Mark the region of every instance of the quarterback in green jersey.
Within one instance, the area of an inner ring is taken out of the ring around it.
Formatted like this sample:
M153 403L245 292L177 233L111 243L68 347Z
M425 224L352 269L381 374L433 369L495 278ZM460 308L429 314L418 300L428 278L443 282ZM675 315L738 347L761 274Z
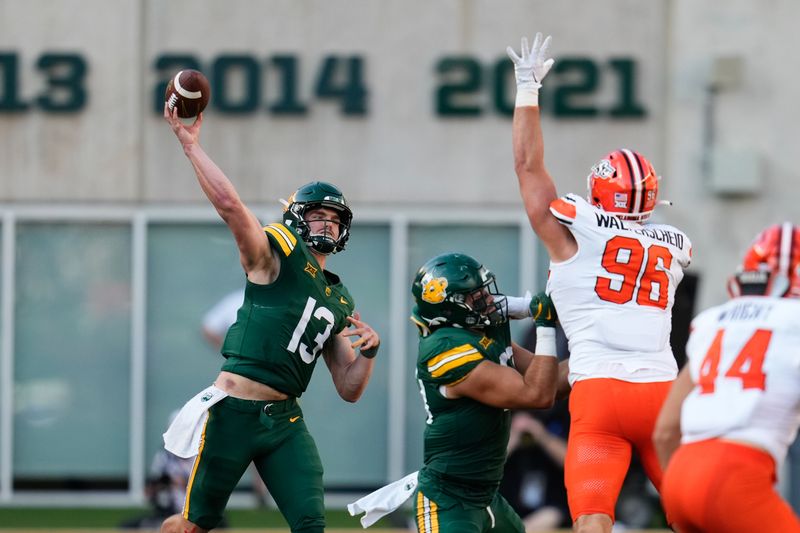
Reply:
M202 149L198 141L203 114L187 127L165 106L164 116L180 142L195 171L200 186L234 236L246 276L244 302L221 347L226 359L213 385L188 402L165 435L165 447L181 456L196 456L182 513L168 518L161 527L162 533L203 533L217 526L230 496L249 464L253 462L292 532L322 533L325 527L321 460L296 399L306 390L318 359L321 355L329 369L338 394L348 402L358 401L368 383L380 342L378 334L354 312L353 298L337 276L324 269L328 255L343 250L349 237L352 213L341 191L330 183L312 182L298 189L288 200L281 222L262 227L257 218L242 202L229 179Z
M420 533L488 532L497 533L525 533L521 519L497 491L501 480L510 430L510 408L549 408L555 401L558 368L555 347L555 311L549 298L542 293L531 300L531 313L537 324L536 356L512 341L508 320L508 298L498 292L494 275L472 257L455 252L431 258L417 273L412 288L416 304L412 316L420 331L416 374L427 417L424 438L424 467L419 471L414 503L416 524Z

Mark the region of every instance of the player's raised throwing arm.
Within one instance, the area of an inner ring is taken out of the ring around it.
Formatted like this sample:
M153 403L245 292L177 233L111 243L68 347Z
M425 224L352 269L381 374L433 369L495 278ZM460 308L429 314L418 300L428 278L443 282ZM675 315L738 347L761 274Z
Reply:
M514 63L517 91L513 123L513 147L515 167L519 182L520 191L531 226L545 245L551 258L556 261L564 260L574 255L577 245L569 230L558 222L550 213L550 205L557 197L556 187L544 164L544 150L538 103L538 92L543 80L555 61L548 56L551 37L543 38L541 33L537 33L532 47L529 47L527 38L522 38L520 56L509 46L506 51Z
M230 180L206 153L199 144L199 135L203 117L202 112L189 127L184 125L177 116L177 108L170 113L165 103L164 116L181 144L195 171L199 184L210 201L233 234L240 252L240 261L251 282L265 284L271 282L277 275L280 262L273 256L268 240L265 236L260 223L253 213L244 205Z

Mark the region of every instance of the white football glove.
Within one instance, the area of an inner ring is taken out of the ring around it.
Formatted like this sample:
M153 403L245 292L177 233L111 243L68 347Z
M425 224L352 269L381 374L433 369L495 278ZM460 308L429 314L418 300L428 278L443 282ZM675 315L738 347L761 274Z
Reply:
M522 37L521 42L521 57L509 46L506 51L509 57L513 61L517 86L516 106L538 106L538 90L542 85L542 81L554 63L554 59L548 57L551 40L551 35L544 38L541 33L537 31L533 45L529 49L527 37Z

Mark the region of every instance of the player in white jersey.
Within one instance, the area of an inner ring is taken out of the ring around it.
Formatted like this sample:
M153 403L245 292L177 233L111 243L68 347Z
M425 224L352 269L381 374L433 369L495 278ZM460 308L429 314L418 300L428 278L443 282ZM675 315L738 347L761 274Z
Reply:
M554 181L546 169L537 92L554 61L547 56L551 38L537 34L532 48L524 38L520 57L509 47L507 51L515 65L517 92L513 124L513 149L520 190L531 225L547 249L551 260L548 290L559 313L570 346L569 381L573 388L570 398L571 424L565 468L565 478L571 515L577 531L610 532L614 519L614 508L635 448L650 479L658 489L662 473L651 439L655 419L678 370L669 343L672 305L676 288L691 257L691 242L682 232L668 225L644 224L657 205L659 178L647 158L629 149L614 150L592 167L588 180L588 201L571 194L558 198Z
M776 475L800 426L800 243L800 227L786 223L769 227L759 234L729 286L733 298L726 304L709 309L694 319L687 348L688 362L674 384L657 422L654 438L662 464L666 466L661 499L672 521L681 532L800 532L800 522L774 488Z
M610 378L633 382L671 381L677 373L677 365L670 346L671 312L676 288L683 276L683 268L690 262L690 242L682 232L668 225L636 223L594 206L577 195L569 194L552 202L550 209L557 220L568 227L579 251L565 261L551 261L548 284L549 292L563 318L562 324L570 346L570 383L589 378ZM620 150L608 156L626 160L643 159L640 155L628 150Z

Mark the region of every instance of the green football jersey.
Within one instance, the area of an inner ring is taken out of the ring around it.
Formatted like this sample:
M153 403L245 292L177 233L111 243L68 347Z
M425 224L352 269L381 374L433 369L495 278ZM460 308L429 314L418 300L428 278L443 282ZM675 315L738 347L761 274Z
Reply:
M306 245L293 229L283 224L275 223L263 228L270 243L278 252L281 262L280 272L276 280L267 286L246 282L244 302L237 314L237 320L229 329L222 347L222 354L227 358L221 369L239 374L274 388L291 396L299 397L306 390L318 358L327 344L349 324L346 317L353 314L354 300L336 275L322 269Z
M471 371L484 360L508 366L512 354L510 329L507 323L497 327L485 328L482 333L464 329L448 327L438 329L429 335L420 338L416 373L427 416L424 438L424 466L420 473L420 483L425 494L436 501L443 501L447 498L483 507L490 503L499 485L502 476L510 427L510 412L506 410L486 405L469 398L448 399L443 394L445 386L455 384L466 378Z

